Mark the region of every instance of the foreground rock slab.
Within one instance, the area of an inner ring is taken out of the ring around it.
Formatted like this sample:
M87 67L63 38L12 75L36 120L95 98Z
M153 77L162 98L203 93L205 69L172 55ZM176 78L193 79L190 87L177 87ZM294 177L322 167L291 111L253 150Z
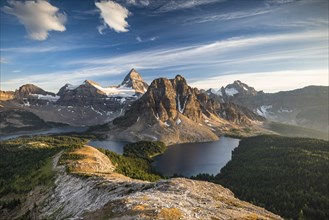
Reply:
M233 193L229 190L219 185L207 182L191 180L183 178L177 178L161 181L154 183L132 179L113 172L113 166L111 162L103 157L106 156L91 147L87 147L78 150L79 154L86 153L82 160L78 160L76 164L78 175L74 174L67 174L65 165L59 165L58 162L60 155L54 158L54 167L57 171L57 175L54 189L52 189L51 195L44 201L42 206L35 215L37 219L153 219L212 219L283 219L278 216L266 210L235 198ZM86 167L87 175L92 177L85 177L81 176L84 167ZM92 160L93 167L84 165ZM69 166L76 166L70 162Z

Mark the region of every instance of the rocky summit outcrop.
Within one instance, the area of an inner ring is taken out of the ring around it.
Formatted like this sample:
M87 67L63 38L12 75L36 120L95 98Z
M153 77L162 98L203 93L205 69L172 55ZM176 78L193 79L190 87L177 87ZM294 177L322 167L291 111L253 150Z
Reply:
M144 82L140 74L134 69L132 69L124 79L122 83L119 85L119 89L121 87L126 88L130 88L134 89L136 93L140 94L144 94L147 91L148 85L146 82Z
M56 172L55 186L47 191L37 195L38 197L33 196L36 192L30 193L28 199L25 201L26 205L22 205L26 210L21 209L17 212L13 213L10 217L19 217L19 214L29 211L27 216L33 219L119 219L125 220L130 219L154 219L173 220L184 219L188 220L195 219L211 220L216 219L281 219L280 217L266 210L235 198L234 194L229 190L219 185L207 182L178 178L163 180L154 183L132 179L113 172L113 165L103 154L90 147L85 147L78 150L81 159L75 159L75 163L87 168L87 172L83 176L83 169L80 169L79 175L67 173L66 163L58 163L62 154L58 154L54 159L53 168ZM83 166L89 161L93 162L94 166Z
M229 84L224 88L223 86L221 89L222 94L228 96L254 96L258 94L258 93L254 88L249 86L246 84L238 80L237 80L232 83L233 84Z
M18 99L28 98L32 98L38 96L38 95L47 96L47 95L51 96L55 96L55 94L50 92L48 92L33 84L26 84L22 86L17 90L15 92L15 97Z
M80 85L75 87L71 85L67 84L61 88L57 94L58 95L60 96L59 100L56 102L60 105L67 106L85 106L96 105L100 104L103 105L104 101L107 98L106 93L96 87L100 87L101 86L97 83L90 80L86 80Z

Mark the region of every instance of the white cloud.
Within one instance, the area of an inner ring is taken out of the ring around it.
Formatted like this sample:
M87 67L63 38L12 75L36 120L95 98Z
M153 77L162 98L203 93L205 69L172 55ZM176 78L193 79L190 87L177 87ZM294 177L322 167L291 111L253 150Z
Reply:
M97 27L98 30L100 34L103 34L103 31L108 27L119 33L122 32L128 32L129 30L127 29L129 25L128 24L126 20L126 19L129 15L129 11L124 7L117 3L113 1L108 1L104 0L99 2L95 2L96 7L100 10L100 14L102 21L103 19L103 24Z
M328 86L328 69L312 69L308 70L292 70L280 71L266 72L244 73L231 74L214 77L209 78L205 80L197 81L189 84L196 87L205 89L214 88L218 89L222 86L226 86L228 84L233 83L234 80L239 80L253 87L257 90L262 90L266 92L275 92L288 90L300 88L311 85L321 85Z
M6 13L16 16L19 20L25 27L27 31L30 38L34 40L39 40L39 41L47 39L50 31L58 31L62 32L66 30L64 25L67 19L65 13L58 13L59 9L48 2L44 0L27 1L23 2L14 0L9 0L8 2L9 6L5 6L1 9Z

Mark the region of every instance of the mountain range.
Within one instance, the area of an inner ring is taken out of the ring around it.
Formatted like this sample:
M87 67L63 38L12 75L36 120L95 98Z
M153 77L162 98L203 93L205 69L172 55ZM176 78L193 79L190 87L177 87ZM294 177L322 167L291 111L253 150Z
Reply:
M53 122L67 124L73 126L92 126L90 130L104 134L110 139L133 141L142 140L160 140L168 144L197 141L207 141L216 140L222 135L249 136L261 133L271 133L267 128L268 121L282 122L324 131L328 131L328 87L322 86L311 86L296 90L274 93L266 93L259 91L237 80L230 84L218 90L210 89L206 91L190 87L183 76L178 75L173 79L160 78L153 80L149 86L134 68L126 76L120 85L103 87L99 84L90 80L86 80L80 85L65 84L57 93L48 92L32 84L25 84L15 91L0 91L0 112L3 117L0 124L0 133L4 133L15 129L22 130L26 127L33 129L33 121L27 126L25 117L28 113L53 126Z
M207 94L214 99L223 102L232 102L247 108L271 121L280 122L305 127L326 132L328 133L329 129L328 122L328 96L329 86L308 86L304 88L288 91L282 91L275 93L265 93L262 91L257 91L253 88L237 80L233 83L226 86L217 91L213 89L207 90Z

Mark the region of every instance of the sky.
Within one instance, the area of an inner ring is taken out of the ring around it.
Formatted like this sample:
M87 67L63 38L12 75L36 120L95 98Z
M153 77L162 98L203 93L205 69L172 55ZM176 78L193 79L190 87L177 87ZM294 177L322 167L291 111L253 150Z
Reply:
M65 83L80 84L87 79L99 82L103 87L119 84L130 70L134 67L148 84L154 79L161 77L173 78L177 74L184 76L190 85L201 89L218 88L238 80L265 92L274 92L299 88L311 85L328 85L328 14L329 8L327 0L156 0L36 0L31 1L1 0L0 60L1 68L1 90L14 90L27 83L32 83L48 91L57 92Z

